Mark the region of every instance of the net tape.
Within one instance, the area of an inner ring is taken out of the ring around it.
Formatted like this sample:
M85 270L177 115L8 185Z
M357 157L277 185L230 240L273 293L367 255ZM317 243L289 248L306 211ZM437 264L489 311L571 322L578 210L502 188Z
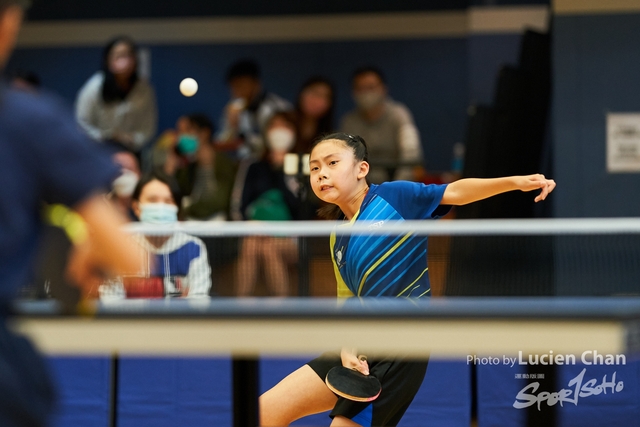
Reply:
M295 236L311 237L316 236L326 236L337 230L342 234L402 234L411 232L417 235L482 236L511 235L591 235L614 234L640 234L640 218L560 218L552 219L495 219L473 220L409 221L385 221L371 222L359 221L347 227L337 227L334 221L282 221L262 222L258 221L236 222L218 222L188 221L171 224L153 224L133 223L126 226L127 231L147 235L164 235L168 233L181 232L193 235L225 237L262 235Z

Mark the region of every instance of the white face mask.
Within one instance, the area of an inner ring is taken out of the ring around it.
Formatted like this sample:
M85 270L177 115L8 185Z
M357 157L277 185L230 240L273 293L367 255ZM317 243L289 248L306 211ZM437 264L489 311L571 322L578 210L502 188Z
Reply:
M136 186L139 180L138 175L134 172L123 168L122 174L117 178L113 181L112 186L113 190L118 197L125 198L130 197L133 193Z
M378 91L366 91L354 95L354 100L357 106L361 109L366 111L370 110L374 108L384 101L384 94Z
M294 132L288 129L282 128L275 128L277 129L270 130L267 134L267 143L268 147L271 151L280 152L288 152L293 146L295 142L295 136Z
M156 224L167 224L176 222L177 220L178 207L172 204L160 203L143 203L139 205L141 210L140 219L141 222Z

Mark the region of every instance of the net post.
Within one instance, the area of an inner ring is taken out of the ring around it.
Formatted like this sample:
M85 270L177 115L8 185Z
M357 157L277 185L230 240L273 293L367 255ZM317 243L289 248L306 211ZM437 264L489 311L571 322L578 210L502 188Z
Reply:
M232 361L233 401L233 427L251 427L260 425L259 418L259 360L255 357L238 357L234 356Z

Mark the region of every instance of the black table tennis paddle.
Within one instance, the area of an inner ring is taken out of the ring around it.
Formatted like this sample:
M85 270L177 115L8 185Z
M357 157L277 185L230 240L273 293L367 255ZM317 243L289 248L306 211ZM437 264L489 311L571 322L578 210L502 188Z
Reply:
M369 402L375 400L380 394L382 389L380 381L375 377L371 375L365 375L356 370L342 366L336 366L329 371L326 377L325 382L328 388L337 395L346 399L359 402Z

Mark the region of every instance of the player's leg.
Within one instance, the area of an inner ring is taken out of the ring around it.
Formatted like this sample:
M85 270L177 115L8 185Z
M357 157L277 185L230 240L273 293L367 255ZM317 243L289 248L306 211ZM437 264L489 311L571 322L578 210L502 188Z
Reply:
M265 427L278 427L287 426L294 421L302 417L332 409L337 401L337 396L328 389L324 382L310 366L306 364L286 377L274 387L263 394L260 398L260 426Z

